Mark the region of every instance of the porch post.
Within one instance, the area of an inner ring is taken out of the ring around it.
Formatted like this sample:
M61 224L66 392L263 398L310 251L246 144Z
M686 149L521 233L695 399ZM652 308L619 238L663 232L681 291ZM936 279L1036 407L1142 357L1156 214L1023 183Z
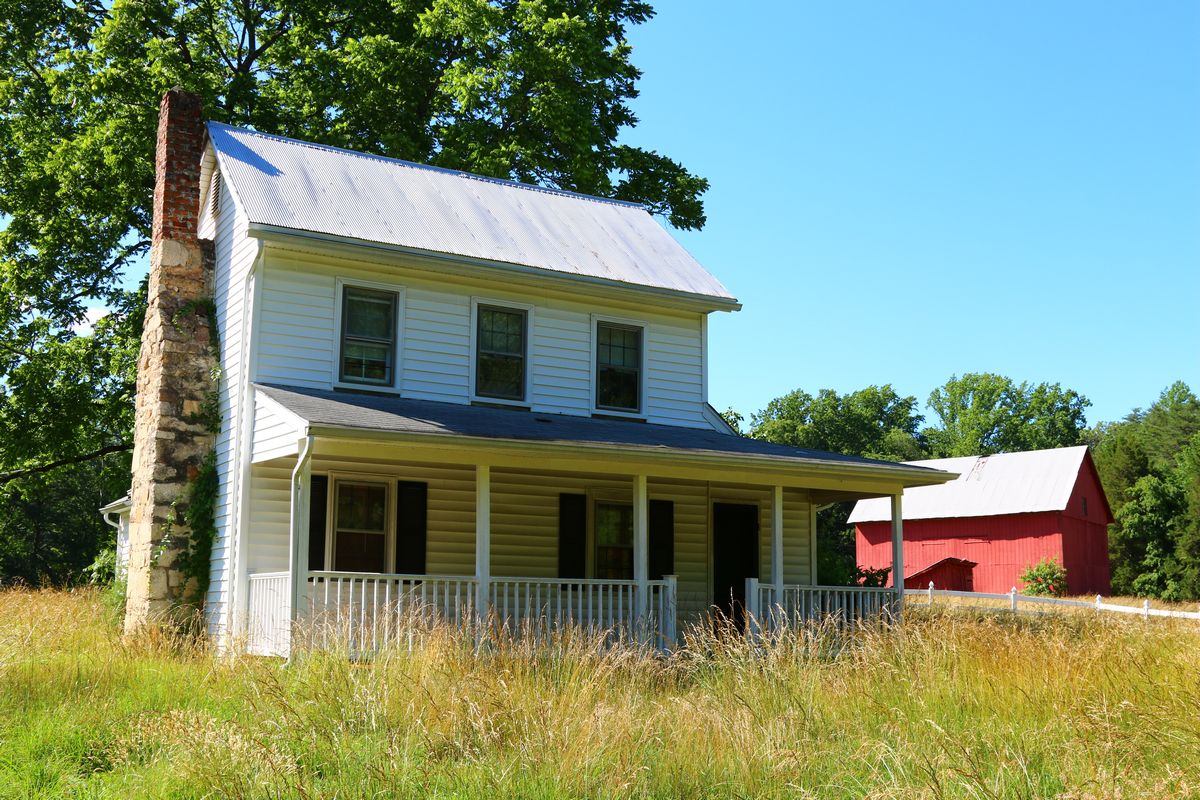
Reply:
M476 551L475 555L476 565L476 614L481 621L486 620L489 614L490 580L490 467L486 465L476 465Z
M773 600L770 608L764 610L769 617L780 613L784 603L783 529L784 525L783 502L783 486L773 486L772 507L772 553L771 576Z
M818 564L818 513L817 506L812 502L810 497L809 510L809 549L810 571L810 583L813 587L819 585Z
M294 624L298 619L306 597L310 494L311 488L311 460L314 438L310 435L301 441L296 464L293 470L291 491L289 568L290 590L288 619ZM289 624L287 632L279 632L286 637L290 648L290 633L293 625Z
M647 476L643 474L634 476L633 507L634 513L633 562L633 577L637 584L636 611L639 625L646 620L649 589L648 582L648 489Z
M898 621L902 616L904 597L904 568L903 543L902 492L892 496L891 500L892 520L892 573L893 585L896 594L894 616Z

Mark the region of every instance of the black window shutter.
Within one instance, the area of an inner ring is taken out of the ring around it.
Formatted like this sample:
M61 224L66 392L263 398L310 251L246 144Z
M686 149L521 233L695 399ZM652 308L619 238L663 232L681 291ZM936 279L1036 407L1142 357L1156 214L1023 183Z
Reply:
M427 483L400 481L397 486L397 507L396 530L395 572L405 574L426 574L427 524Z
M321 571L325 569L326 538L326 530L328 499L328 477L324 475L312 475L310 485L309 530L309 541L308 570Z
M660 580L665 575L674 574L674 502L667 500L650 500L648 507L648 571L650 580Z
M560 578L586 578L587 539L586 534L586 494L564 494L559 495L559 569L558 574Z

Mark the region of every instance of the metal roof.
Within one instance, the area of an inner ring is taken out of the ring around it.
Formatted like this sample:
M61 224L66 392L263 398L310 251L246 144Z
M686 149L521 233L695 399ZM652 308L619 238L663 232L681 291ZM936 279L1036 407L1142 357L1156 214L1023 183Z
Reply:
M715 298L723 305L736 304L734 297L710 274L640 205L543 188L315 144L210 122L208 130L222 175L251 224L307 232L422 251L511 264L633 285Z
M459 436L552 443L611 445L668 452L738 456L769 456L785 461L885 468L892 472L905 465L889 462L786 446L705 429L460 404L255 383L256 390L313 426L353 430ZM946 476L931 469L912 466L907 471L915 483L943 480Z
M988 516L1009 514L1060 511L1066 508L1087 452L1087 446L1073 447L984 456L975 456L905 462L913 465L959 473L959 478L941 485L905 489L902 502L903 518L907 520ZM859 500L848 520L849 524L891 520L890 502L886 499Z

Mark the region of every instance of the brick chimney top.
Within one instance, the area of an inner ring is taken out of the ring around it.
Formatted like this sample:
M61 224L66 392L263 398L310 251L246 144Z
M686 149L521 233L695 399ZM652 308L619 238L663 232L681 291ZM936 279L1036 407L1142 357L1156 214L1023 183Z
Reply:
M156 177L154 198L152 243L156 244L165 238L192 245L197 242L200 166L206 134L202 119L202 102L200 97L176 87L167 92L161 100L156 149Z

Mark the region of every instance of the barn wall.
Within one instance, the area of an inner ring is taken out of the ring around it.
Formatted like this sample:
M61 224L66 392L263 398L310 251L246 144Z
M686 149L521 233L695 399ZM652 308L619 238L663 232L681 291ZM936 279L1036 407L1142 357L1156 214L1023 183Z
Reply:
M1101 483L1089 459L1085 459L1069 501L1060 516L1060 529L1063 535L1063 561L1067 571L1068 589L1071 594L1108 594L1111 589L1107 526L1111 517Z
M910 520L904 522L904 575L909 575L947 557L955 557L978 562L973 574L974 590L980 592L1007 592L1014 586L1020 587L1020 574L1029 566L1047 557L1064 560L1062 540L1058 526L1058 514L1051 512L973 518ZM890 522L861 523L856 526L856 548L859 565L878 569L891 566L891 535Z
M1094 521L1090 521L1062 514L1060 524L1063 540L1063 562L1067 572L1068 592L1074 595L1108 594L1111 589L1107 526Z

